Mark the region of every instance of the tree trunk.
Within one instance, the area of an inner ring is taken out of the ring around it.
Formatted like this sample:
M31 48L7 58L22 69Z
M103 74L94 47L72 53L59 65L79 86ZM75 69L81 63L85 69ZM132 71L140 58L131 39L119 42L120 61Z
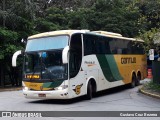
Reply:
M0 62L0 84L3 88L5 86L4 81L4 71L3 66Z

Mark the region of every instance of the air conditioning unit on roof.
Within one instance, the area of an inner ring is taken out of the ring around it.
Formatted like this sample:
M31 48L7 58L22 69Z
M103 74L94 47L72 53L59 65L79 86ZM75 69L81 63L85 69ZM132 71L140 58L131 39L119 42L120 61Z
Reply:
M122 37L122 35L118 33L109 32L105 31L92 31L92 32L101 34L106 35L117 36Z

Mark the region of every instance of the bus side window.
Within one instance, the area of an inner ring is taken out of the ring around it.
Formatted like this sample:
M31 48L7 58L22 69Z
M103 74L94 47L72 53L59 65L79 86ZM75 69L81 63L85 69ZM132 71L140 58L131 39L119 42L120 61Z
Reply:
M109 43L111 51L111 54L117 54L117 50L116 39L114 38L110 38L110 42Z
M106 41L105 39L105 44L106 52L104 53L108 54L112 54L111 53L109 42L109 39L107 39Z
M120 49L121 47L122 53L120 54L129 54L130 53L130 49L129 48L131 47L128 46L130 41L129 40L125 40L121 39L119 45Z
M110 50L108 38L104 37L100 36L102 37L99 36L99 38L98 36L95 42L97 44L95 45L96 49L95 52L96 50L96 54L109 54L110 52Z
M127 50L129 50L127 48L123 48L122 50L122 54L127 54Z
M96 42L98 39L98 37L94 35L86 34L83 35L84 47L84 55L96 54Z

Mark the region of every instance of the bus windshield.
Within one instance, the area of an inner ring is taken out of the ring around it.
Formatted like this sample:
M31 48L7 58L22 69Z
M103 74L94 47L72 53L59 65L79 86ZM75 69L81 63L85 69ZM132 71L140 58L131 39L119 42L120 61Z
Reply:
M49 37L37 38L28 40L26 47L26 51L25 49L26 52L33 51L41 51L55 49L61 49L65 47L66 45L67 47L69 36L65 35L60 35L62 36L53 36Z
M67 65L62 63L62 50L59 50L55 51L31 52L25 53L24 71L24 73L26 78L31 79L34 77L26 77L27 75L30 76L38 75L38 79L49 80L66 79L67 79L68 74L67 69Z
M46 79L50 80L61 79L67 79L68 74L67 69L67 65L62 63L62 52L64 47L68 45L68 42L69 36L65 35L61 35L59 36L55 36L39 38L32 39L28 40L26 47L25 53L24 66L24 77L27 79L31 79L35 78L40 79Z

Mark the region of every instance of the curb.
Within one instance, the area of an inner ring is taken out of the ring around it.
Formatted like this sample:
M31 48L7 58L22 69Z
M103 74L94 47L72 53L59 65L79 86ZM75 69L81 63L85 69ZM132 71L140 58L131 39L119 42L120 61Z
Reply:
M160 99L160 95L155 94L148 92L142 89L144 88L142 87L138 90L143 94L148 95L148 96Z
M22 87L18 87L16 88L0 88L0 92L9 91L17 91L22 90Z

